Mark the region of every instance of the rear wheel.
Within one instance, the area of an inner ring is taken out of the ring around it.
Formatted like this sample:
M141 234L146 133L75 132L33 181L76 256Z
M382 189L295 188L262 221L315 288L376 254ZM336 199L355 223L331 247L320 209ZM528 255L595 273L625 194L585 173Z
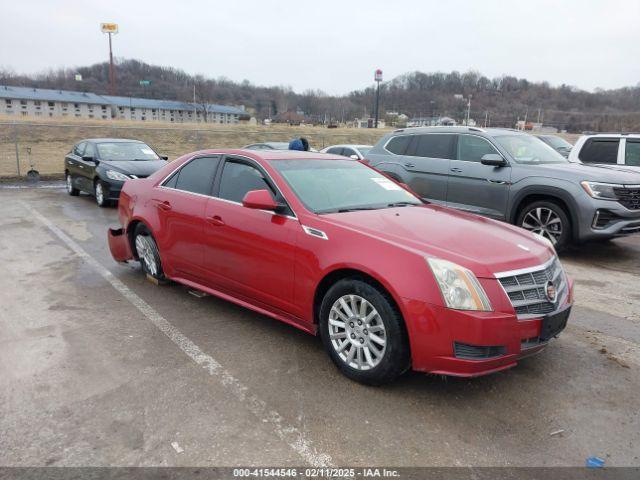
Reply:
M569 217L567 213L563 207L552 201L545 200L534 202L525 206L518 216L517 225L549 240L557 250L561 250L567 246L571 239L571 227Z
M66 189L69 195L74 196L78 196L79 194L79 189L75 188L73 185L73 179L70 173L66 173Z
M99 207L106 207L109 205L109 201L107 198L107 193L100 180L96 179L94 183L94 193L96 202Z
M142 267L143 271L150 276L159 281L163 281L165 278L157 245L153 237L144 224L139 224L136 228L134 235L134 244L137 255Z
M402 318L387 293L362 280L353 278L340 280L329 289L322 302L319 322L321 337L326 350L334 363L347 377L364 384L377 385L391 382L409 368L410 360L408 341Z

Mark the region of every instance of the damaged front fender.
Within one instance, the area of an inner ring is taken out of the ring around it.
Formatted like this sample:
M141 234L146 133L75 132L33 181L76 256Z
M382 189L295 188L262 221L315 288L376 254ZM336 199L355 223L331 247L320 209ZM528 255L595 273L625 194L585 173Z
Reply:
M108 229L108 243L113 258L119 262L126 262L129 260L133 259L133 256L128 236L123 228L113 229Z

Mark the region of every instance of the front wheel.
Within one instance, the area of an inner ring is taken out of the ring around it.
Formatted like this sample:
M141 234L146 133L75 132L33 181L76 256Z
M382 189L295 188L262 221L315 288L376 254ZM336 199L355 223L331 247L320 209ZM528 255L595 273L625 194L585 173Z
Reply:
M410 356L407 336L403 321L389 295L375 286L360 279L342 279L332 286L324 297L320 310L319 324L322 341L331 359L346 376L361 383L372 385L379 385L393 381L410 367Z
M152 235L143 224L139 224L136 228L134 235L134 243L137 255L143 270L146 274L158 281L162 282L165 278L157 245Z
M97 179L94 184L94 193L96 202L99 207L106 207L110 204L107 198L107 194L103 186L101 180Z
M518 217L517 221L517 225L549 240L559 252L569 244L571 237L571 229L569 217L563 207L554 202L545 200L531 203L523 208Z
M66 189L68 194L72 196L78 196L79 194L79 189L75 188L73 185L73 179L70 173L66 173Z

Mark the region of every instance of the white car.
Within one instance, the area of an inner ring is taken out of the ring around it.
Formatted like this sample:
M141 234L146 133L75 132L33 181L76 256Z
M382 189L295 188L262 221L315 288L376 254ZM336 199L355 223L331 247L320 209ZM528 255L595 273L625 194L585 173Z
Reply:
M366 155L373 147L372 145L361 145L346 144L342 145L333 145L325 148L321 150L321 153L328 153L333 154L340 155L351 158L355 160L360 160L364 159Z
M596 134L587 134L580 137L569 154L569 161L577 163L582 163L592 165L612 167L616 169L622 169L634 171L640 171L640 134L631 133L627 134L621 133L598 133Z

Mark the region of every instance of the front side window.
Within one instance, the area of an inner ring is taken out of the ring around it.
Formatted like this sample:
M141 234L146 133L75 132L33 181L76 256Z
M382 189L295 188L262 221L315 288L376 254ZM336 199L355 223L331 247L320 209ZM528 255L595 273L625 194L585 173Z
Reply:
M626 143L625 160L625 164L631 166L640 166L640 139L636 140L631 140L627 139Z
M95 146L91 143L87 143L86 146L85 151L84 149L83 156L85 156L95 158L96 153L95 150Z
M418 136L417 142L415 142L407 153L407 155L430 158L447 159L452 159L454 136L453 134L426 134Z
M158 155L146 144L138 142L102 142L97 144L97 149L101 160L112 161L133 161L138 160L142 161L159 159Z
M482 157L487 154L498 154L497 150L485 139L474 135L460 135L458 138L457 153L457 159L459 160L475 162L481 162Z
M551 147L538 138L530 135L522 134L516 134L512 135L499 135L492 138L503 147L507 151L514 161L520 164L529 164L533 165L542 164L551 164L568 163L568 160Z
M340 212L352 210L362 210L386 208L399 205L421 205L421 201L393 181L361 163L345 159L346 160L275 160L271 162L308 210L319 214Z
M242 162L231 161L227 161L224 166L220 183L219 197L231 201L241 203L247 192L255 190L262 190L266 189L273 192L270 186L260 171L253 166Z
M74 146L73 153L78 156L82 156L86 145L86 142L82 142Z
M214 177L220 160L219 157L200 157L189 162L177 171L163 186L189 192L205 195L211 195Z
M591 138L586 141L580 152L579 157L580 160L585 163L606 164L617 164L617 160L619 144L619 139Z

